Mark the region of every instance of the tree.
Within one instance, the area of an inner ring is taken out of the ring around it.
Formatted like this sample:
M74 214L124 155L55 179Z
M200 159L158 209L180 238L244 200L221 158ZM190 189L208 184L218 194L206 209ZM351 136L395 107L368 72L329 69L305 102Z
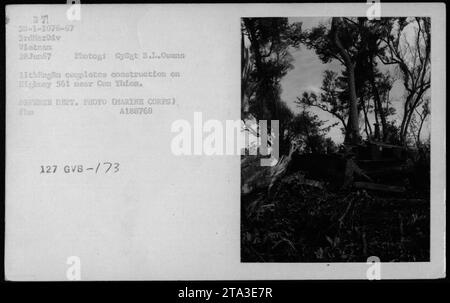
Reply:
M340 55L344 62L345 67L348 75L349 93L350 102L349 111L349 127L347 133L349 137L348 140L352 143L356 143L360 140L359 127L359 119L358 102L356 92L355 67L356 65L355 59L355 55L351 49L351 44L344 44L341 40L340 34L340 30L344 31L348 30L347 23L340 18L334 17L333 16L332 21L331 34L333 35L334 43L337 47Z
M385 30L382 37L383 45L383 52L377 56L385 65L394 65L398 66L401 73L404 87L406 91L403 109L404 113L400 127L400 138L402 144L406 144L409 126L416 110L423 103L423 97L431 86L430 60L431 52L430 18L421 17L415 18L387 18L383 23Z
M326 153L335 151L337 149L333 141L329 138L325 137L331 127L324 127L324 122L319 119L317 115L311 113L303 106L303 110L298 114L294 116L290 125L290 140L298 142L299 149L301 152L312 153Z
M378 67L377 57L384 52L381 46L385 28L377 21L371 21L365 18L361 18L353 19L345 18L348 23L352 25L352 29L357 37L354 41L355 55L355 61L356 63L354 72L355 78L356 93L359 98L359 108L364 112L364 124L367 137L372 137L372 132L368 114L369 112L373 111L376 127L374 137L378 140L385 140L387 134L385 130L387 127L387 118L392 112L389 106L389 100L388 96L389 92L392 87L392 81L388 71L382 72ZM351 83L348 72L344 70L343 74L346 83ZM386 108L383 107L383 101L388 104Z
M412 136L414 136L415 142L416 142L416 146L419 147L422 145L420 137L421 133L424 123L430 114L431 113L430 108L430 100L428 97L426 100L422 101L421 100L422 106L420 111L417 107L415 110L415 114L411 119L410 127Z
M346 141L351 142L348 137L354 137L359 134L359 115L362 110L364 121L364 129L368 138L374 137L379 140L385 141L388 134L387 130L389 129L387 118L394 112L389 103L389 92L392 87L392 80L387 70L381 71L378 66L379 60L385 53L386 47L384 41L387 32L386 25L390 21L371 21L366 18L332 18L330 27L322 24L308 31L304 31L298 40L314 51L325 64L331 60L337 60L344 66L341 77L341 92L347 100L348 116ZM374 135L372 130L369 113L373 113L376 127Z
M338 60L345 68L345 72L348 79L348 117L346 137L346 142L357 143L360 141L359 123L359 115L357 89L357 80L355 76L355 70L360 59L361 47L361 34L359 30L360 25L358 19L354 20L347 18L332 17L331 22L331 27L329 28L322 24L308 31L303 33L301 41L308 47L315 50L320 59L325 63L331 60Z
M244 18L242 26L242 35L247 37L250 43L250 47L251 59L253 67L248 80L247 84L253 87L249 97L249 110L256 119L272 120L277 118L277 109L279 108L277 104L280 100L280 80L292 67L292 57L288 51L289 43L288 39L285 35L289 28L288 22L287 18Z
M302 106L306 105L318 108L330 114L341 122L345 134L347 133L348 127L346 120L348 116L348 105L345 101L345 97L343 97L343 91L338 88L342 85L337 82L339 81L336 73L327 69L324 73L320 96L313 92L304 92L301 97L297 97L295 102L298 106Z
M291 31L287 18L244 18L241 25L242 62L241 63L242 72L241 79L241 99L243 110L242 115L244 120L249 116L254 117L256 121L263 120L279 120L280 134L279 141L281 154L289 149L289 141L285 141L285 135L289 123L293 116L292 112L280 98L281 90L280 81L287 73L293 67L291 63L293 59L289 51L289 46L294 42L290 40L289 36ZM248 41L249 46L247 47L245 41Z
M250 76L252 72L252 66L250 58L250 52L249 48L245 44L244 34L245 33L241 32L241 117L246 118L249 112L249 100L253 94L254 90L254 84L250 80Z

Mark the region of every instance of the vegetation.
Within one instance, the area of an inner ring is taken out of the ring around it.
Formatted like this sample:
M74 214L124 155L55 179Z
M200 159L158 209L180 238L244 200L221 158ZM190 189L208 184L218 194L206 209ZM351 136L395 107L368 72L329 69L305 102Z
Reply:
M424 261L429 259L429 140L424 134L424 128L430 116L430 18L386 18L371 21L366 18L334 18L307 30L301 22L293 23L286 18L244 18L241 23L242 43L242 65L241 100L243 122L266 120L280 120L279 142L281 158L274 167L260 167L256 156L243 156L241 164L242 201L241 220L242 261L260 262L305 261L364 261L373 254L386 261ZM281 98L281 81L295 66L291 51L300 48L312 49L324 65L333 61L340 64L341 71L325 70L321 84L316 91L299 91L294 112ZM329 134L332 128L339 128L345 138L343 144L337 144ZM393 100L390 95L395 84L404 92L401 100ZM326 112L332 117L331 121L320 119L320 112ZM394 102L400 102L401 106L394 106Z

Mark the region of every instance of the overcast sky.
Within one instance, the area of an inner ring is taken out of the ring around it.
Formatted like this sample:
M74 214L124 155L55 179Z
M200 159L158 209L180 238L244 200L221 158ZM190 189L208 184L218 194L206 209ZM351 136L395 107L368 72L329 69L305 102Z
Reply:
M323 76L323 72L328 69L339 73L343 68L342 64L335 60L329 63L325 64L320 60L313 50L309 50L303 45L298 49L291 48L291 53L294 60L292 63L294 67L281 81L282 90L281 99L297 114L300 110L294 102L299 95L300 97L304 91L318 91L321 87ZM390 98L393 107L397 108L397 114L401 118L403 114L401 107L404 99L402 97L404 93L404 89L400 81L396 81L390 93ZM327 17L308 17L304 18L289 18L289 22L303 22L302 29L309 29L322 23L329 24L331 19ZM329 136L337 143L341 143L344 139L339 126L335 127L330 130ZM329 124L334 123L338 121L329 114L318 109L311 109L316 114L323 120L329 120ZM428 137L429 127L429 122L424 127L422 137ZM391 70L392 75L396 75L395 71Z

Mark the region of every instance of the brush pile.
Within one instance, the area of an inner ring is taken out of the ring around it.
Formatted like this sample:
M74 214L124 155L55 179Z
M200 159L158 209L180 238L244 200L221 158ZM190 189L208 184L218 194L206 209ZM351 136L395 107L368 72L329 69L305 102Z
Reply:
M429 261L429 210L429 190L404 183L406 191L398 192L363 189L353 186L337 189L330 189L325 182L305 182L304 172L296 171L281 175L274 173L277 168L258 167L256 158L252 166L249 159L243 159L242 181L243 189L241 197L241 262L366 262L368 257L377 256L384 262L402 261L400 262ZM246 182L251 175L259 176L252 181L254 185L249 187ZM277 181L267 190L271 182L269 178L277 174Z

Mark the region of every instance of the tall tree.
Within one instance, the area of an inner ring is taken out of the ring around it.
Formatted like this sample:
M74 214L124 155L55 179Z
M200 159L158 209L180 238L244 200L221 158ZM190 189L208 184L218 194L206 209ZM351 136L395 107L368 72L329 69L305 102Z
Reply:
M346 142L357 143L360 141L359 120L358 99L356 89L356 83L355 70L357 63L361 39L358 31L356 22L347 18L332 17L331 22L330 28L322 24L310 30L303 33L302 42L308 47L314 49L319 58L325 63L335 59L339 61L344 66L348 79L348 116L346 138Z
M289 46L293 43L289 38L289 34L291 30L287 18L244 18L241 25L241 42L243 51L242 56L242 73L241 92L242 104L246 110L242 113L244 117L250 115L257 120L279 120L280 134L279 140L281 153L288 148L284 138L289 122L293 116L291 111L281 99L281 88L280 81L287 73L293 67L291 63L293 59L289 51ZM247 40L248 48L245 46ZM247 57L248 61L244 62Z
M278 106L277 104L280 100L280 81L292 67L292 57L288 50L289 42L285 34L288 30L289 26L287 18L244 18L243 21L242 33L247 37L250 43L250 48L252 62L254 67L251 76L251 80L254 84L254 93L249 101L250 110L257 119L271 120L276 118Z
M400 128L400 139L403 144L407 144L407 139L409 126L416 110L423 102L423 97L431 86L431 38L430 31L431 27L430 18L426 17L419 17L415 18L388 18L383 20L384 34L382 38L383 43L383 53L378 56L383 63L387 65L395 65L399 67L403 81L403 85L406 92L405 101L403 107L403 116Z
M430 100L431 99L427 98L423 101L422 100L422 105L420 109L418 108L415 109L415 114L411 119L410 127L413 138L414 137L416 144L417 147L421 147L422 143L421 137L421 133L423 128L424 123L427 119L431 112L430 111Z
M359 136L359 115L362 110L364 121L364 127L367 137L372 137L371 120L369 113L373 112L376 128L377 139L386 140L387 132L391 127L387 121L388 116L392 113L388 98L391 80L387 71L382 71L378 66L379 62L378 57L382 56L385 52L383 39L386 34L386 21L371 21L366 18L332 18L330 28L323 24L304 32L299 40L308 47L314 49L322 61L326 63L334 59L340 62L344 67L341 77L342 89L348 102L348 112L347 133L356 135L355 128ZM348 140L350 136L346 135L347 142L353 140Z
M333 39L334 43L337 47L340 55L344 62L345 67L348 75L349 93L350 102L349 111L349 127L347 133L349 137L348 140L352 143L356 143L360 140L359 125L359 120L358 101L356 93L355 67L356 65L355 55L351 49L351 44L344 44L341 39L341 30L344 31L348 30L347 23L340 18L334 17L333 16L332 21L331 34L333 35Z

